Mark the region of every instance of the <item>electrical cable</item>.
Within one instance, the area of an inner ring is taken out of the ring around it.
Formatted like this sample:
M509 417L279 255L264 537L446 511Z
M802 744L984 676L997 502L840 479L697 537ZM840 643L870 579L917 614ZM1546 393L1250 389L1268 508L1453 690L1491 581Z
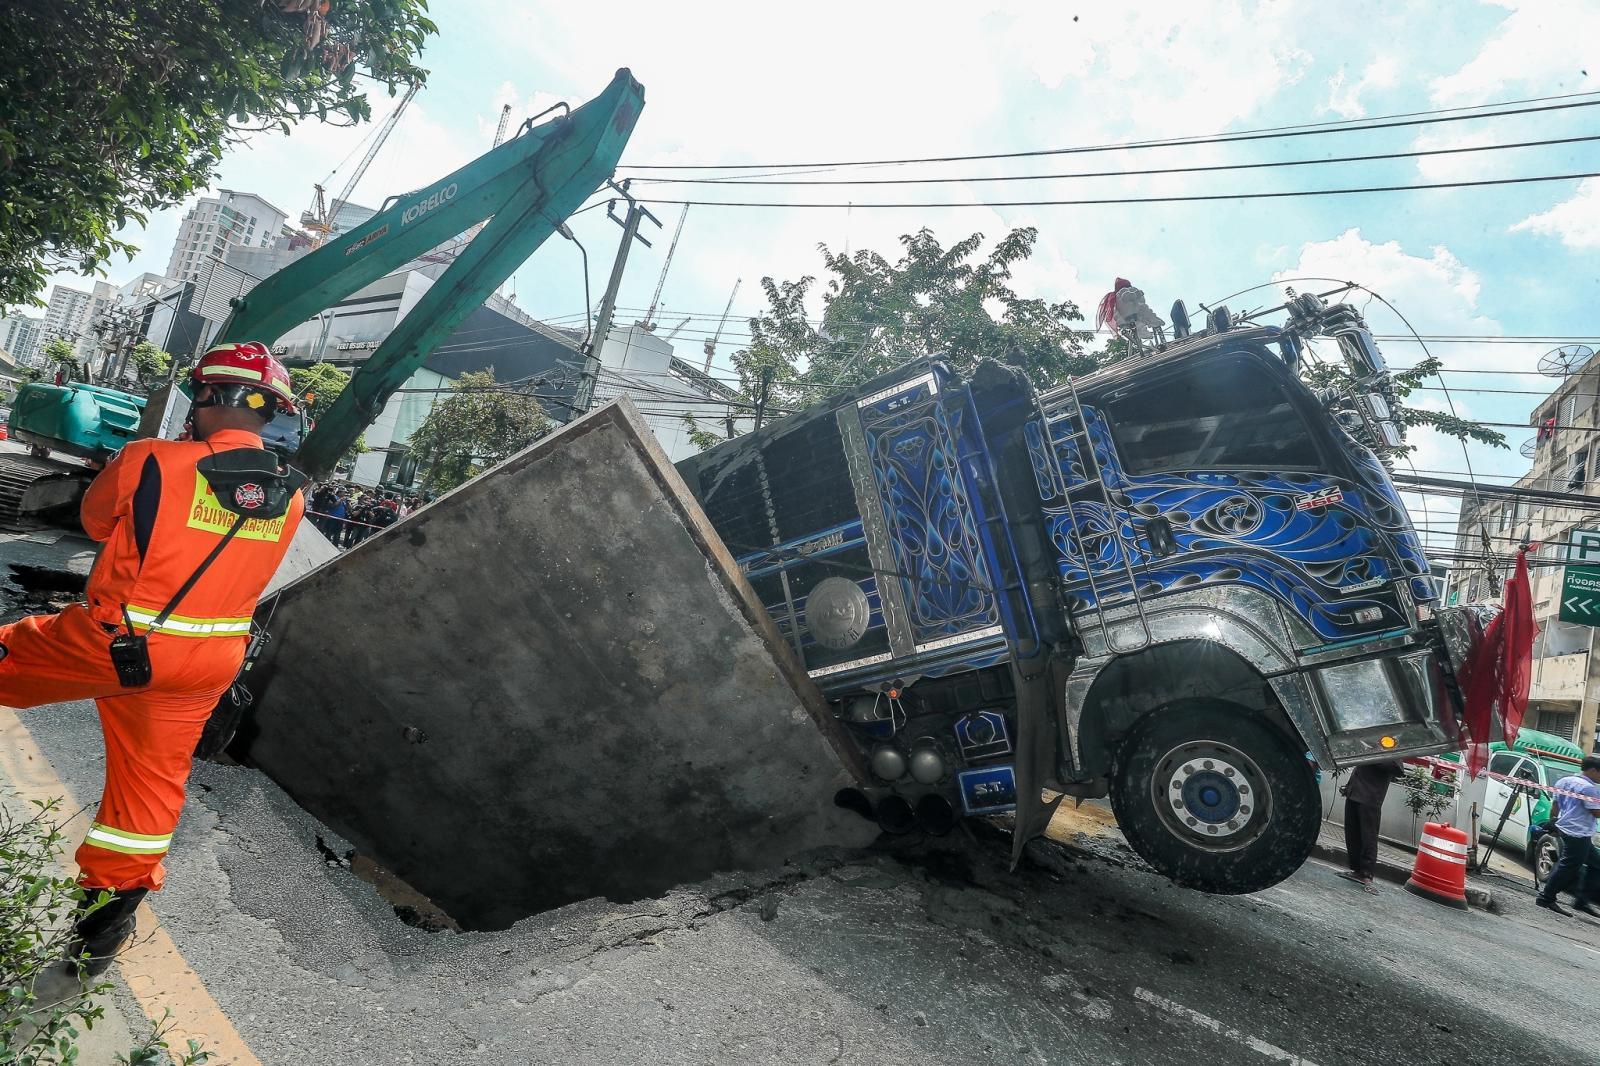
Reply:
M1359 162L1370 162L1507 150L1600 141L1600 134L1540 140L1321 158L1139 169L1023 175L986 175L953 177L813 179L807 180L780 179L774 180L732 176L705 178L683 177L635 177L635 184L681 184L759 186L878 186L997 183L1004 182L1090 179L1257 170Z
M622 164L624 170L779 170L801 168L879 166L1009 159L1136 150L1164 147L1182 147L1311 136L1466 121L1595 106L1600 100L1586 100L1541 106L1512 108L1511 104L1536 103L1597 95L1588 92L1475 106L1479 108L1501 108L1469 114L1454 113L1464 109L1444 109L1350 121L1345 124L1321 123L1185 137L1025 151L890 159L807 162L704 164Z
M1493 187L1585 179L1600 177L1598 171L1560 174L1398 185L1380 185L1343 188L1152 196L1108 197L1070 199L1001 201L987 200L928 202L799 202L707 200L640 197L637 202L658 205L683 206L796 209L930 209L989 207L1093 206L1141 204L1210 202L1229 200L1257 200Z

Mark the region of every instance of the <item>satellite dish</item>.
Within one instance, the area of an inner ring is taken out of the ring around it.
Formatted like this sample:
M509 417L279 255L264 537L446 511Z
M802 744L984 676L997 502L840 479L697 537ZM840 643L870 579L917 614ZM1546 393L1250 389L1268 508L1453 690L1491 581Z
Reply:
M1539 372L1547 376L1564 378L1579 370L1594 354L1594 350L1585 344L1569 344L1553 349L1542 356L1538 364Z
M1520 446L1519 451L1520 455L1524 458L1533 459L1536 455L1538 443L1538 438L1534 437L1527 440Z

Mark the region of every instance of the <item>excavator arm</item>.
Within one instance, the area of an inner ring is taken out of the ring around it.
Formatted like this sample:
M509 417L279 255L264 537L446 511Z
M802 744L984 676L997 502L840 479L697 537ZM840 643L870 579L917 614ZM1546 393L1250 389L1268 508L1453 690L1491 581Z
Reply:
M270 345L285 332L430 249L487 219L487 224L357 371L342 394L305 439L294 464L315 478L326 475L377 415L388 398L423 364L434 348L517 269L583 201L610 178L643 107L643 88L624 68L599 96L569 113L524 130L485 155L420 190L395 199L365 223L269 277L239 300L217 336L222 341L260 340Z

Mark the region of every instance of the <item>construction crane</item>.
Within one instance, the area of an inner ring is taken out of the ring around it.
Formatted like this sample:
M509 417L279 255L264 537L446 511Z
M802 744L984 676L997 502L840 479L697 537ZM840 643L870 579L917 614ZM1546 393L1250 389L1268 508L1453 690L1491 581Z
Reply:
M686 316L666 334L663 340L669 342L691 321L693 316Z
M492 145L492 147L498 147L503 141L508 127L508 123L511 111L511 103L503 105L497 128Z
M685 205L664 261L655 291L644 319L640 324L646 331L653 332L657 326L655 316L673 258L689 209L689 205Z
M503 141L508 125L511 108L511 103L503 105L497 128L491 148L497 148ZM470 227L464 234L465 239L468 243L480 233L489 220L485 219ZM506 298L515 300L515 284L513 275L511 292Z
M420 82L412 82L396 108L377 131L372 143L340 193L331 203L335 210L341 204L349 204L349 198L420 87ZM334 223L323 185L316 183L313 207L301 215L300 224L310 236L312 250L320 248L328 239L334 228ZM505 119L503 115L500 129L504 130Z
M704 350L706 358L704 366L705 372L709 373L715 353L716 347L731 311L733 303L743 279L737 279L727 304L713 336L704 342Z

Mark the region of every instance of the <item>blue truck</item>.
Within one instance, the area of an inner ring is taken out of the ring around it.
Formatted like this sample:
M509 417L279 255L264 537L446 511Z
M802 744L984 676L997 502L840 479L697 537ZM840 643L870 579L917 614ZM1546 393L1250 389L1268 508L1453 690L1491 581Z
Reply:
M1289 876L1308 856L1320 824L1316 771L1459 747L1460 694L1455 678L1476 633L1467 611L1439 607L1423 550L1383 459L1402 443L1390 376L1370 332L1354 308L1308 293L1241 321L1215 309L1204 328L1135 350L1110 366L1039 395L1017 369L985 360L964 379L939 360L920 360L679 464L677 468L870 768L871 781L838 797L891 832L947 832L960 818L1014 812L1016 850L1045 827L1062 797L1108 797L1129 843L1154 867L1182 884L1225 894L1258 890ZM1336 347L1347 372L1340 387L1313 392L1298 372L1319 339Z

